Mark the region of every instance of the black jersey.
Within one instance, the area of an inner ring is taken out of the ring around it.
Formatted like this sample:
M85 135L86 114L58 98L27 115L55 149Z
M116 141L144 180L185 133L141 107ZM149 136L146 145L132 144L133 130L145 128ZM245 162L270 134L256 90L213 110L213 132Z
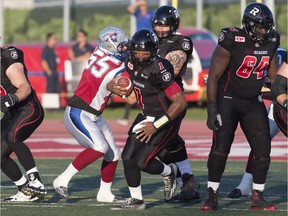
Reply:
M169 86L175 81L174 76L174 72L173 67L169 61L161 58L157 56L155 61L141 71L134 70L133 63L127 58L125 65L125 69L129 74L134 86L134 89L137 95L138 103L142 110L144 115L156 117L162 116L167 110L171 103L171 102L167 97L164 91Z
M17 87L13 86L9 78L7 77L6 72L6 71L9 67L11 65L14 63L19 62L23 64L24 68L24 72L27 79L29 83L29 81L27 77L27 71L26 67L24 63L24 55L23 51L12 46L8 46L10 47L2 48L1 49L1 78L0 82L1 86L1 91L0 95L13 94L17 91Z
M160 42L159 45L158 56L159 54L162 58L166 58L165 57L169 52L177 50L181 50L186 53L187 57L187 59L185 63L183 65L177 77L176 78L177 83L182 87L182 75L186 72L187 68L187 64L191 57L193 50L193 45L192 41L189 37L181 35L182 34L178 33L173 35L172 36L170 39L164 42Z
M219 81L219 91L230 93L237 96L247 98L255 97L260 94L263 85L264 71L269 68L269 65L273 57L279 46L280 41L280 37L278 33L273 30L271 39L264 43L259 45L252 41L245 31L242 29L234 27L222 29L217 43L230 53L230 61L228 66Z

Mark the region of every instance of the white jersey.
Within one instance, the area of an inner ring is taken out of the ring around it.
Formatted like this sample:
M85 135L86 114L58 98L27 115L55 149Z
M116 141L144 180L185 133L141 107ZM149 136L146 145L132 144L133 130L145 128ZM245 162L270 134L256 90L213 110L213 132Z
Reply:
M89 59L88 64L84 70L80 81L74 93L78 97L84 101L88 105L101 113L102 113L106 106L111 92L107 90L106 85L117 75L124 71L124 63L116 58L106 53L100 48L96 48ZM64 122L67 129L79 143L81 145L86 148L91 148L104 154L104 159L109 162L119 160L121 153L120 149L116 145L112 130L106 122L101 117L101 115L98 116L79 108L67 106L64 116Z
M91 55L87 65L84 70L80 81L74 93L76 95L86 102L89 105L102 113L106 106L111 92L107 90L106 86L108 82L110 82L113 78L119 74L124 71L124 63L116 58L104 52L101 48L97 47Z

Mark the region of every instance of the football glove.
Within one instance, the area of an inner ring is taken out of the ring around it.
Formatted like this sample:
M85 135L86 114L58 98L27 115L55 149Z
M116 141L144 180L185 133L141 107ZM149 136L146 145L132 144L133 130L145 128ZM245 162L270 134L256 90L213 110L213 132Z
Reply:
M15 104L19 102L19 100L18 96L17 96L13 94L6 94L8 95L1 96L1 111L5 113L6 112L10 109L8 108L11 107L15 105Z
M221 116L218 112L217 108L217 104L215 103L208 103L207 109L208 115L207 123L206 124L209 129L214 130L218 130L218 127L221 126L222 126L222 121Z

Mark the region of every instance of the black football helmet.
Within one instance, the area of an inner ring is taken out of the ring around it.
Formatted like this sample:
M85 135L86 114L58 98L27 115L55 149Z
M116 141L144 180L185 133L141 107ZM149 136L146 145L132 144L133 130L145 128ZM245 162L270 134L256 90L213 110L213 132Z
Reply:
M158 37L160 41L168 39L174 33L178 30L180 22L180 16L177 10L173 7L168 5L164 5L156 9L153 15L152 20L152 24L153 30L156 34ZM170 26L170 31L165 34L156 31L155 28L156 25L163 26Z
M253 41L260 44L264 42L268 39L271 34L272 30L274 26L274 22L273 15L271 11L265 4L257 3L253 3L249 5L248 5L244 11L242 22L243 28ZM266 30L265 34L264 32L257 31L257 29L264 29Z
M150 31L151 30L144 29L140 29L142 30L137 31L132 37L129 44L129 48L130 52L129 57L136 70L141 70L154 61L157 55L159 41L155 33ZM151 52L149 58L139 58L135 57L135 51L147 51Z

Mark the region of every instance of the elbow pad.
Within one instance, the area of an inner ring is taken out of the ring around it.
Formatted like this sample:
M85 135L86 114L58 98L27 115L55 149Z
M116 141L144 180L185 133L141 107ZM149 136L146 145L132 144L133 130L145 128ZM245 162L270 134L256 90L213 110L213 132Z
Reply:
M287 94L287 78L283 76L279 75L277 75L274 82L272 84L271 91L274 97L275 98L276 98L280 95L283 94Z

